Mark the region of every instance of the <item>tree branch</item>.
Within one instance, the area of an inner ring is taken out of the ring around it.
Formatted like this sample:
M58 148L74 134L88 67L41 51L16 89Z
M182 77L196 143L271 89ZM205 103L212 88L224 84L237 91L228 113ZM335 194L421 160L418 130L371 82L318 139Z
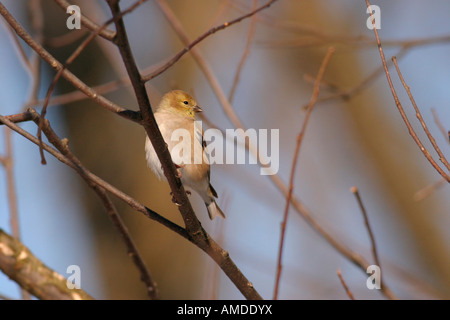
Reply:
M358 267L365 273L369 264L360 254L350 249L341 241L328 232L313 216L312 212L293 194L291 204L304 220L327 242L337 251ZM225 113L234 126L245 131L243 124L233 108L213 71L201 53L197 48L193 48L190 52L196 62L204 74L217 97ZM188 45L190 41L188 36L179 20L164 0L158 0L156 2L184 44ZM288 187L277 174L267 176L275 186L282 194L286 198L289 192ZM258 164L262 167L268 167L261 161L259 153L255 147L249 144L247 138L245 141L245 147L257 160Z
M411 102L416 113L416 116L420 123L430 142L435 150L439 156L440 161L444 164L448 171L450 171L450 165L446 159L444 155L437 144L434 138L431 134L424 120L412 94L410 88L406 83L400 70L399 66L398 66L396 57L394 56L392 59L401 82L405 89Z
M274 300L278 299L278 294L282 268L282 255L283 251L285 234L289 210L291 202L294 186L295 171L301 146L311 114L318 97L320 89L320 84L330 59L334 52L334 48L330 46L325 56L319 69L319 71L315 81L313 93L310 100L305 118L300 131L297 137L296 147L294 153L291 169L289 186L289 190L286 201L281 228L280 242L279 247L277 263L277 268L274 292L273 298Z
M450 176L445 173L433 159L428 151L424 146L418 137L416 133L412 127L408 119L394 87L393 83L388 70L387 64L384 53L378 33L377 29L375 26L375 20L373 16L373 13L370 9L370 15L372 20L373 28L381 60L385 73L390 90L397 108L404 122L408 129L409 133L424 155L431 164L446 181L450 183ZM369 0L366 0L366 4L369 9L370 4Z
M351 300L355 300L355 298L353 294L350 290L345 281L343 278L342 274L340 269L338 269L337 272L337 274L344 289L347 295Z
M145 82L150 80L156 77L165 71L173 65L195 46L206 38L215 33L219 31L229 27L245 19L250 17L263 10L269 7L278 0L270 0L264 5L250 12L228 22L226 22L218 26L211 28L197 38L193 41L189 43L185 43L186 47L184 48L173 57L164 65L157 70L143 77L143 79ZM166 4L158 0L159 6L166 6Z
M91 296L81 289L69 289L67 285L67 280L61 275L57 273L42 263L38 258L33 255L29 249L18 240L12 237L0 229L0 268L6 275L17 283L25 290L40 299L50 300L93 300Z
M81 25L94 32L99 29L100 26L82 14L81 17ZM101 37L109 41L113 40L115 36L115 32L113 30L107 29L103 29L99 34ZM70 3L64 0L54 0L54 2L60 6L66 12L67 8L71 5Z
M139 123L142 119L139 112L134 111L123 108L111 101L100 95L94 90L88 86L72 73L66 69L62 72L62 76L76 88L82 92L101 106L108 110L117 114L125 118ZM29 34L21 25L10 13L0 1L0 13L18 35L21 38L45 61L57 71L57 72L63 68L63 65L30 36ZM31 120L28 114L25 114L19 117L22 121L27 121Z
M81 163L69 149L67 140L61 139L58 137L51 127L48 120L34 112L32 112L34 122L41 128L48 139L58 150L78 168L81 176L86 182L95 192L102 202L108 214L123 240L127 248L128 253L141 275L141 279L146 286L147 292L151 299L159 299L159 295L156 284L153 280L151 275L141 256L139 251L129 233L114 205L110 199L104 188L95 183L85 174L86 170ZM40 148L42 145L42 140L40 140Z
M208 254L222 269L241 292L248 299L262 299L251 283L246 278L230 258L228 253L219 246L207 233L202 227L193 210L180 179L177 177L175 165L173 163L170 153L157 125L151 108L150 101L145 88L145 82L142 78L134 59L127 35L123 19L118 19L115 23L117 32L115 42L118 47L132 84L143 119L142 124L157 154L170 187L176 202L180 205L179 210L184 221L185 227L191 241ZM113 16L120 14L119 0L107 0Z
M180 179L177 177L176 168L173 162L169 151L156 123L151 107L150 101L145 88L145 83L142 79L134 59L129 43L123 19L119 18L114 22L116 27L117 32L114 41L119 49L120 53L132 84L143 119L142 124L147 134L151 141L161 163L163 170L173 194L175 201L180 205L179 210L183 218L187 231L192 235L201 233L202 228L193 210ZM119 0L107 0L113 16L119 16L120 12Z

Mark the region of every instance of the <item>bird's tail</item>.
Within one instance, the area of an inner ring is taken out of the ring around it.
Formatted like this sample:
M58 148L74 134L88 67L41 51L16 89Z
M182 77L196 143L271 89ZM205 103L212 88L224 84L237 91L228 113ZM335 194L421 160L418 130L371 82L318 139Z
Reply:
M210 219L212 220L218 215L224 218L225 218L225 215L214 200L213 200L208 204L205 202Z

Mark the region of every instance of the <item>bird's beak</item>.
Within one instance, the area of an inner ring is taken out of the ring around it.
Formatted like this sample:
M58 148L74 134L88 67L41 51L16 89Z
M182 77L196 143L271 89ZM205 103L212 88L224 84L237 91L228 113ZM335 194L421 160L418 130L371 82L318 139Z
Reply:
M198 113L204 111L197 105L196 106L195 105L193 109L194 111L194 112Z

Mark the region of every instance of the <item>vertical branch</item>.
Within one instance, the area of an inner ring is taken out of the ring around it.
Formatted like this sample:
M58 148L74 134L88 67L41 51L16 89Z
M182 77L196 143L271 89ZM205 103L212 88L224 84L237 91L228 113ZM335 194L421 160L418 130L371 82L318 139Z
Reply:
M44 20L41 1L39 0L30 0L29 3L29 13L31 17L31 21L32 27L35 33L34 39L35 39L37 43L42 44L44 41L44 35L43 31L44 27ZM32 82L30 90L28 99L29 103L35 103L38 99L38 94L40 86L41 61L40 57L37 53L33 51L30 63L30 71L32 78Z
M350 191L354 194L356 198L363 216L365 225L367 229L370 238L372 253L375 263L381 270L381 266L376 246L374 234L373 234L365 207L363 204L362 199L357 188L355 187L351 187ZM380 281L382 284L381 290L386 297L392 300L396 300L397 298L391 290L384 285L383 280L383 272L381 272Z
M157 154L159 159L175 200L180 205L178 208L184 221L185 227L191 241L195 243L199 248L203 250L217 263L229 278L247 299L262 299L251 283L242 273L229 256L229 253L224 250L210 237L202 227L194 212L183 186L176 173L176 169L166 144L156 123L145 87L145 81L142 77L138 69L132 53L123 19L119 19L115 21L116 31L116 35L114 42L118 48L130 79L134 90L143 119L142 124ZM119 15L120 11L118 0L107 0L110 9L113 16Z
M296 165L297 163L301 145L306 129L320 90L320 84L330 59L334 52L334 48L330 46L320 67L314 86L313 92L301 130L297 137L297 141L291 168L289 187L289 191L287 196L283 219L281 226L281 232L277 263L277 270L273 298L275 301L278 297L279 286L282 268L282 255L283 251L286 227L290 204L294 187L294 181Z
M17 198L15 188L13 168L13 159L12 140L12 136L10 128L5 128L5 133L4 137L6 149L6 155L2 158L2 162L5 168L7 179L7 187L8 201L10 209L10 222L12 234L15 238L20 239L19 215L18 213Z
M229 95L228 100L232 103L234 99L235 92L237 88L240 78L241 73L244 65L250 53L251 46L256 29L257 15L252 15L250 22L250 26L246 44L243 54L239 62L233 82ZM257 8L258 0L254 0L253 5L252 12Z
M448 143L450 144L450 138L449 140L450 131L447 131L440 120L438 115L435 109L433 107L431 110L433 117L434 121L437 126Z
M370 238L373 257L377 266L381 268L379 257L377 252L374 234L373 235L372 229L369 223L367 212L361 198L359 191L356 187L351 187L350 191L354 194L359 206L364 219L364 222L368 232Z
M5 168L7 179L7 192L8 202L10 210L10 224L13 237L20 241L20 233L19 214L17 197L15 183L14 179L13 160L12 137L12 132L9 128L5 128L5 138L6 154L1 161ZM27 300L31 298L30 294L25 290L21 288L21 293L22 299Z
M125 26L122 17L114 21L116 28L116 36L114 40L119 50L132 84L143 119L143 125L147 134L151 141L161 163L163 170L173 194L176 203L180 204L179 209L187 229L190 234L202 235L202 228L193 210L180 179L177 178L176 169L166 144L156 123L151 107L150 101L146 91L145 84L137 67L129 42ZM119 0L107 0L109 7L114 17L120 14Z

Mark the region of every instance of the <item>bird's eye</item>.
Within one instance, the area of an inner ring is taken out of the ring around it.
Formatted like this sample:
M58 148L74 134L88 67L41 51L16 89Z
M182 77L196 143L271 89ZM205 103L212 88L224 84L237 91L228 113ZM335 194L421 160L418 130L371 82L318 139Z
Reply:
M186 105L188 105L190 103L187 101L182 102Z

